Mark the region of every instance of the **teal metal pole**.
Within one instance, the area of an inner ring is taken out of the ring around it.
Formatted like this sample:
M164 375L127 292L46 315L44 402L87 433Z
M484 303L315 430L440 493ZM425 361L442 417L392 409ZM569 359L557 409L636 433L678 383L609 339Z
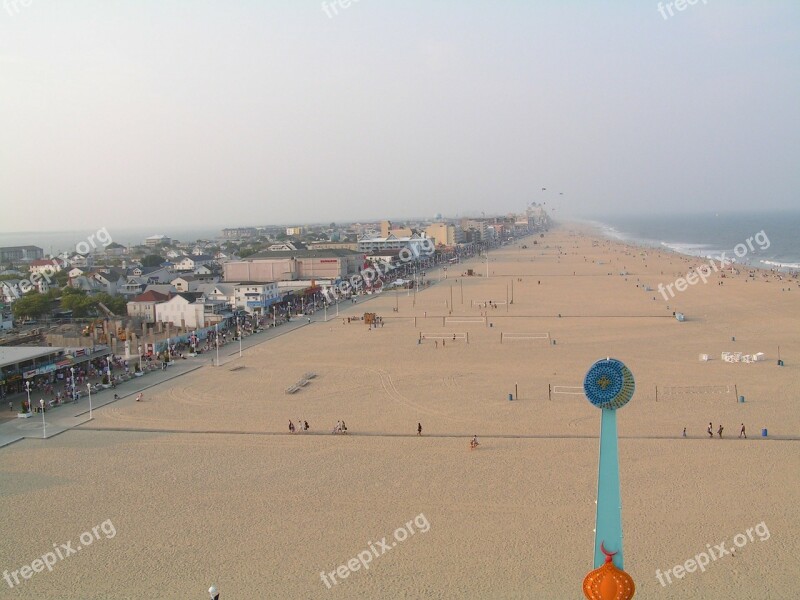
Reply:
M599 463L594 563L594 568L598 568L605 563L605 556L601 549L601 543L608 552L617 552L612 561L620 569L624 568L622 537L621 501L616 410L602 408Z

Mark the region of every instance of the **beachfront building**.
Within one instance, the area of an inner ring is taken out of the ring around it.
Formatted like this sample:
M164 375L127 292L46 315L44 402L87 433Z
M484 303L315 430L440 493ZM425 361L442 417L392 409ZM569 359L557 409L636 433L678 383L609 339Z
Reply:
M41 395L40 390L43 384L68 381L70 376L70 368L95 359L102 358L110 354L110 348L103 346L80 348L16 346L0 347L0 389L9 395L23 392L25 382L30 382L32 403L37 402Z
M363 263L363 254L346 250L300 250L296 251L286 251L262 252L242 260L228 262L223 265L225 282L239 282L243 281L264 283L278 281L309 280L329 280L336 281L358 273Z
M43 249L32 245L20 246L0 247L0 262L4 265L19 262L27 262L35 260L42 259L44 255Z
M277 282L244 282L234 285L234 308L247 311L252 314L265 314L269 311L269 307L281 300L280 293Z
M433 239L436 245L453 246L460 241L458 235L460 228L457 228L456 225L445 223L435 223L428 226L425 230L425 234L427 238Z
M427 238L415 233L405 237L398 237L391 233L386 237L363 237L358 240L358 249L360 253L368 254L384 250L397 250L408 249L412 251L415 257L423 254L427 246L430 242Z
M297 226L299 227L287 227L285 230L286 235L289 236L298 236L298 237L303 235L303 227Z
M176 294L166 301L155 305L155 317L157 322L170 323L184 329L195 329L212 326L223 321L231 314L227 302L206 297L200 293L185 292Z
M147 323L156 323L156 305L165 302L170 298L170 294L163 294L153 290L149 290L137 296L127 303L127 316L134 318L140 318Z

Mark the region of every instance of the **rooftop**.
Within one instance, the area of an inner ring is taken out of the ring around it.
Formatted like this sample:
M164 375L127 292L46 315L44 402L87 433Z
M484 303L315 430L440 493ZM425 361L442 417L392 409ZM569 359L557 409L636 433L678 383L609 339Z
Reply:
M0 367L16 364L63 351L63 347L19 346L4 346L0 348Z

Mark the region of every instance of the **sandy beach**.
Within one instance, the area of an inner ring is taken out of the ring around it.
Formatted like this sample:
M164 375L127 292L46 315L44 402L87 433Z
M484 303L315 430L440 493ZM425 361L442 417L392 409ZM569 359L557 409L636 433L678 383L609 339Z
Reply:
M603 239L579 226L562 226L541 238L531 237L491 252L487 277L485 260L477 259L428 275L434 285L418 293L388 292L353 305L342 303L340 313L259 345L220 367L206 367L146 391L144 403L128 398L95 411L92 422L48 440L25 440L0 450L0 507L5 517L0 570L16 570L92 528L110 520L115 530L16 586L0 580L0 599L206 598L209 585L219 586L222 598L581 598L582 578L591 571L600 413L577 390L592 363L609 355L626 363L636 378L636 396L618 413L626 564L641 598L793 598L800 550L800 471L798 393L800 386L800 284L768 273L712 276L665 301L657 290L705 261ZM762 523L768 530L705 568L662 586L655 575L685 561ZM329 587L323 578L384 537L397 544ZM721 352L765 353L764 362L731 364L720 360ZM385 326L372 329L354 320L368 311L383 316ZM284 392L308 371L317 375L295 395ZM420 515L413 534L401 542L393 534ZM288 421L308 420L311 431L289 435ZM724 426L723 438L707 439L707 423ZM330 435L343 418L350 434ZM475 452L467 447L473 434L482 442ZM746 425L748 440L737 439L741 422ZM778 345L786 366L776 366Z

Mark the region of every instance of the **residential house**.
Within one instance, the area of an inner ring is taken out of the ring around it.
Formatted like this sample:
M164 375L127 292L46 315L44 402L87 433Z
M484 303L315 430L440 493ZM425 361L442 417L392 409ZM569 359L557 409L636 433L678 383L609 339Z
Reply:
M186 329L194 329L211 326L224 320L230 314L228 305L223 301L207 298L199 293L178 293L168 300L155 305L156 322L171 323L176 326Z
M193 272L201 265L209 266L213 261L213 257L205 254L195 255L190 256L186 255L176 258L175 263L175 270L181 272Z
M127 313L129 317L137 317L142 319L147 323L156 323L156 306L161 303L165 302L170 299L170 294L163 294L153 290L149 290L135 297L127 303Z

